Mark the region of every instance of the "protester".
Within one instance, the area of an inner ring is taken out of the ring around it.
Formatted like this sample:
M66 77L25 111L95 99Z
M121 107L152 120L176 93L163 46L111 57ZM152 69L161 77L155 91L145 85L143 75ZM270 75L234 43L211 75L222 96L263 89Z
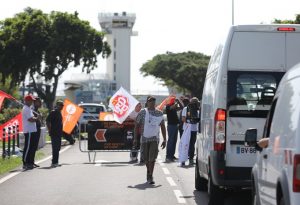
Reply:
M180 138L182 137L183 131L183 127L182 114L182 110L180 110L179 113L179 120L180 118L179 122L178 131L179 129ZM189 99L185 97L181 97L181 100L184 108L185 107L189 104Z
M166 105L167 123L168 139L166 153L166 162L172 162L177 159L174 155L175 154L177 139L178 133L178 129L179 119L177 113L177 111L181 110L183 107L179 100L177 99L175 99Z
M22 110L22 115L23 131L25 138L25 143L23 151L23 158L22 156L23 164L23 169L27 170L28 169L33 169L34 167L35 147L35 143L37 140L37 132L36 123L38 119L34 115L32 109L30 108L33 103L34 99L33 95L28 95L24 97L24 103L25 103Z
M199 113L200 102L199 102L198 98L194 97L193 97L188 105L189 106L184 107L182 111L182 121L184 122L183 129L186 130L190 130L190 133L183 134L182 138L185 137L185 139L181 139L183 144L187 144L187 146L183 145L184 148L188 147L188 151L189 165L193 165L194 163L194 159L195 146L197 131L198 131ZM181 166L185 166L185 156L182 156L180 160ZM185 154L184 150L183 152L180 152L180 154Z
M35 97L34 101L33 102L33 113L36 118L36 126L37 132L36 136L32 142L34 147L34 152L35 154L38 148L39 141L41 133L41 115L39 109L42 105L41 99L39 97ZM34 163L34 160L33 162L33 166L36 167L40 167L40 166Z
M143 152L145 162L147 169L147 182L150 184L154 184L153 176L153 172L155 164L156 159L158 155L159 137L159 128L162 131L163 141L161 145L162 149L164 149L166 145L166 130L163 117L163 113L155 108L155 104L156 100L153 96L148 96L147 99L146 108L140 111L136 119L135 128L135 133L136 135L140 129L141 137L141 145Z
M52 147L52 162L51 167L53 168L59 166L58 162L59 160L59 153L61 146L61 138L63 134L63 124L61 110L62 110L64 105L63 102L64 101L59 100L56 102L56 106L55 109L50 112L46 119L46 122L50 137L51 137Z
M140 155L140 164L143 164L144 162L141 148L140 143L140 133L138 130L138 133L134 134L133 147L130 153L130 162L133 163L138 162L138 150L140 149L141 154ZM140 103L138 103L135 108L133 112L129 115L128 119L130 120L134 120L135 121L138 114L141 110L142 108L142 104Z

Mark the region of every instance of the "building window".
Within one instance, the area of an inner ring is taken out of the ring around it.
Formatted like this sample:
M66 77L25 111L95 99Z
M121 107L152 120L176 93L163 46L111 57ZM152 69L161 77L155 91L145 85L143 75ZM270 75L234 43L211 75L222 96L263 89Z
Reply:
M116 48L117 41L115 37L114 40L114 48Z
M116 51L114 51L114 60L116 60Z
M114 62L114 73L116 73L116 64Z
M116 82L116 76L114 74L114 79Z

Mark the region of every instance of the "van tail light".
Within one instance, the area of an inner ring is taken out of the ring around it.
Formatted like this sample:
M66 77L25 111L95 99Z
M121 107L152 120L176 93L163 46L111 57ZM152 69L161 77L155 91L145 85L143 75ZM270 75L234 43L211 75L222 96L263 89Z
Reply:
M292 27L281 27L277 28L277 31L289 32L293 32L297 30L296 29Z
M296 155L295 154L294 159L293 176L293 191L296 192L300 192L300 155L298 155L300 154Z
M226 110L222 109L217 109L216 113L215 114L215 124L214 141L214 150L217 151L225 151L226 137L225 133L226 129Z

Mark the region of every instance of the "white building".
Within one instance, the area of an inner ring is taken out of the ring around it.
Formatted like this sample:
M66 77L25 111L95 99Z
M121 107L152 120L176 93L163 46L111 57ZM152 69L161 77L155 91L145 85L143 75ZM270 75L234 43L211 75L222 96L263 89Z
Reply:
M131 65L130 61L131 53L131 36L136 35L132 30L136 18L135 14L131 14L124 12L120 13L99 13L98 18L100 25L102 29L106 34L106 39L111 48L111 54L107 61L106 73L108 74L109 79L116 82L117 89L119 89L121 86L130 92L130 70Z

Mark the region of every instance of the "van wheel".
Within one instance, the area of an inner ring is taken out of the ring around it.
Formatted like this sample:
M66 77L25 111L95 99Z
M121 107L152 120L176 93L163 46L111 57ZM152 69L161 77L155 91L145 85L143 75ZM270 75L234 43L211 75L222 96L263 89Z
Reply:
M208 180L208 187L209 201L209 205L219 205L224 204L224 191L220 188L217 186L213 184L210 174L209 173Z
M279 205L285 205L284 198L282 195L279 201Z
M252 180L252 205L258 205L259 203L258 202L257 191L255 186L255 182L256 181Z
M206 179L200 176L199 171L198 165L198 161L196 159L195 174L195 189L199 191L207 191L208 187L207 189L207 183L208 183Z

